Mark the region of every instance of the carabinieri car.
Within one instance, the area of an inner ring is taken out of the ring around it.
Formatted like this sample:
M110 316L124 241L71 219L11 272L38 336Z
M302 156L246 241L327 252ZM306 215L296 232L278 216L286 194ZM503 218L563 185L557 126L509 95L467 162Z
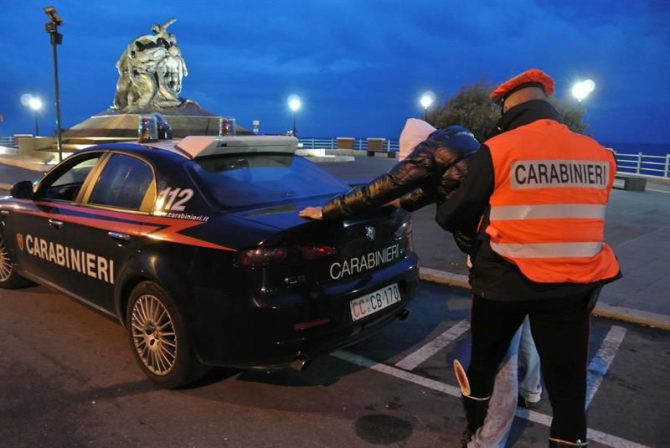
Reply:
M173 388L194 382L211 366L268 369L290 366L302 368L311 358L359 341L390 320L408 315L405 307L414 294L418 281L417 259L411 245L410 215L389 206L359 219L334 222L309 221L298 217L298 209L319 204L350 188L317 165L295 154L297 141L294 137L243 136L205 137L192 136L178 141L103 144L79 151L56 166L35 186L29 181L18 182L11 190L12 196L0 199L0 288L17 288L33 281L69 295L114 318L126 327L133 354L146 375L158 385Z

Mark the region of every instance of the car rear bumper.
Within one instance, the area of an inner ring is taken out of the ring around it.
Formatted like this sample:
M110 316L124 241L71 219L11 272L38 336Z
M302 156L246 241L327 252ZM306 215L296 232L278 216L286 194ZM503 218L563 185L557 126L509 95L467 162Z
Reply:
M201 362L210 365L265 369L286 367L296 359L309 359L358 342L399 317L405 317L405 308L412 299L418 285L419 275L416 257L412 254L392 265L347 282L339 282L330 286L298 288L291 292L251 298L245 307L237 308L234 319L215 313L208 313L208 318L193 329L196 353ZM352 300L397 282L402 300L353 323L349 304Z

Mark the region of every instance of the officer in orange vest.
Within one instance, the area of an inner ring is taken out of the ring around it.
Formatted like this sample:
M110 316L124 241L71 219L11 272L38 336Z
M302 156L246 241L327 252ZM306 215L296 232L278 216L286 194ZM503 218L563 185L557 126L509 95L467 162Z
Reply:
M539 69L531 69L503 83L492 92L491 99L502 107L502 115L493 136L488 139L472 159L467 177L452 197L439 208L436 219L444 229L475 234L470 281L474 295L471 319L472 337L471 360L467 373L471 391L462 397L468 423L463 446L481 425L486 415L496 373L513 336L527 314L540 356L544 380L553 410L549 447L587 446L585 401L590 314L601 286L621 276L614 252L604 241L604 216L616 170L613 154L591 138L573 132L560 122L559 114L547 99L554 93L554 80Z

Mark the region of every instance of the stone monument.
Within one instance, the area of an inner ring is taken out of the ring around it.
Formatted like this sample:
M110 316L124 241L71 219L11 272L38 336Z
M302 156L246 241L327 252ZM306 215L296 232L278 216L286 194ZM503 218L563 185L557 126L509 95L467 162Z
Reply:
M182 86L182 80L188 73L185 62L178 47L175 35L167 31L168 27L176 21L172 19L162 25L153 25L151 35L140 36L130 43L119 59L116 65L119 76L113 106L115 110L124 113L151 110L161 110L179 107L187 101L180 97Z
M207 111L200 107L197 102L181 97L183 78L188 75L186 63L178 46L176 36L167 30L177 19L171 19L162 25L156 24L152 26L151 34L142 35L136 38L125 48L116 64L119 77L112 107L72 127L64 133L64 137L71 147L99 142L106 140L137 140L138 121L142 115L158 113L165 117L172 129L172 137L183 137L189 135L217 135L222 117ZM235 132L241 134L249 134L246 130L235 125Z

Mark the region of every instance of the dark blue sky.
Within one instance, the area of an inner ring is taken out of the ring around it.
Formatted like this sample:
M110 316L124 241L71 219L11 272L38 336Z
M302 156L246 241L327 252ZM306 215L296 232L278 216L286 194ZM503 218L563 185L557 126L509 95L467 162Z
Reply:
M65 40L59 50L63 126L70 126L109 107L113 99L117 75L115 63L128 43L141 34L149 34L152 23L163 23L172 16L178 21L169 28L175 34L189 70L182 94L214 113L236 117L239 124L250 128L252 119L259 119L264 133L284 132L292 126L286 99L291 92L301 96L304 104L297 117L300 136L383 136L396 138L406 118L423 115L417 98L427 88L448 98L464 85L480 80L497 83L527 68L538 67L553 75L557 83L557 96L567 97L573 81L590 76L598 86L586 103L590 134L605 142L670 142L670 95L667 88L670 75L670 2L666 0L585 1L581 0L430 1L422 0L317 0L174 1L134 0L96 1L64 0L52 2L66 23L61 28ZM43 26L47 19L41 8L49 3L30 0L0 0L0 113L6 116L0 127L0 135L33 131L32 113L19 103L22 93L34 93L44 98L46 108L39 122L43 131L54 128L53 79L49 38Z

